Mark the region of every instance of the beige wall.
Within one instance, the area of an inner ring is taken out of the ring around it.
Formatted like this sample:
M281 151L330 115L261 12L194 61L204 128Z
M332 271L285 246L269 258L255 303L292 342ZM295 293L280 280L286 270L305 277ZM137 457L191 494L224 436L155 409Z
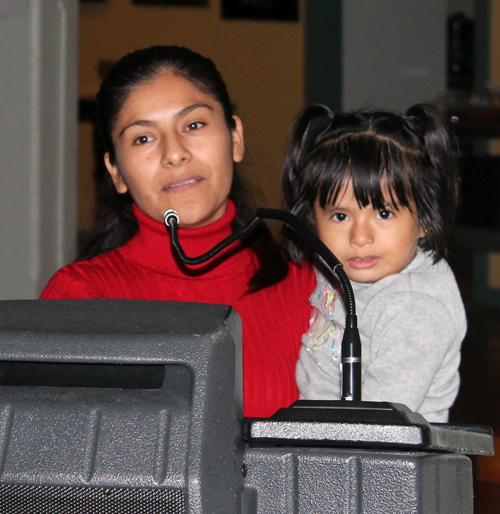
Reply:
M301 0L301 19L300 23L257 21L223 20L221 16L220 0L209 0L209 8L172 8L134 5L131 0L107 0L103 4L82 3L80 14L80 97L94 98L99 86L98 64L101 59L116 60L129 51L156 44L176 44L186 46L214 60L226 82L237 113L243 119L246 139L247 157L244 171L265 194L267 207L281 207L279 173L283 158L288 127L303 103L303 0ZM80 193L79 220L80 230L88 227L89 213L92 208L91 164L90 129L82 126L80 144Z

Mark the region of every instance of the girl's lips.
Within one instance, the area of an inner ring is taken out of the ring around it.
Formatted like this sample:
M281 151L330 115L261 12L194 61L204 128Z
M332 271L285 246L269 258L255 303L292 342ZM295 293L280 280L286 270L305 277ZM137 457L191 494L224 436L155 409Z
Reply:
M167 192L181 192L185 190L193 187L203 180L200 176L195 176L193 177L187 177L178 179L167 184L163 190Z
M370 256L368 257L355 257L348 260L350 267L357 269L369 269L373 267L379 262L379 258Z

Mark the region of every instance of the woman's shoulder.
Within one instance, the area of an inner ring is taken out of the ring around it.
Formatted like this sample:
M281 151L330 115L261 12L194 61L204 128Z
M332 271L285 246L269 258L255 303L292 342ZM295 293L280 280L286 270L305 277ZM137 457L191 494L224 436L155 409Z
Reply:
M66 266L57 271L52 277L47 284L40 295L40 299L65 299L88 298L90 295L90 286L91 282L81 272L81 263L74 263Z
M301 263L303 264L298 264L294 262L289 262L289 272L288 276L290 281L299 282L305 285L312 285L313 289L316 284L316 277L315 272L313 266L306 262Z
M314 289L316 284L316 279L313 268L308 263L298 264L291 261L288 264L288 272L285 278L281 281L268 287L261 289L258 293L268 296L280 296L289 297L290 300L304 298L308 300Z
M304 262L301 265L291 262L289 264L289 272L287 277L283 282L281 288L290 299L294 298L299 301L303 301L307 308L310 308L309 299L316 287L316 276L313 267L309 264Z
M114 250L106 254L100 255L88 260L80 261L69 264L58 270L49 281L42 292L40 299L69 299L92 298L101 298L105 297L105 289L104 285L112 276L117 271L122 260L119 251Z

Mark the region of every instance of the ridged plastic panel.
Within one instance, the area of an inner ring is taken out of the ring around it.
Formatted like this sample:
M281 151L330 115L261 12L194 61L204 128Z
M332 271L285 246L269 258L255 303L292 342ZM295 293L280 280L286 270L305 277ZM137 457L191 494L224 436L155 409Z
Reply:
M353 514L473 514L472 469L470 459L464 455L417 452L373 451L327 448L247 448L243 464L246 469L244 500L245 504L244 514Z

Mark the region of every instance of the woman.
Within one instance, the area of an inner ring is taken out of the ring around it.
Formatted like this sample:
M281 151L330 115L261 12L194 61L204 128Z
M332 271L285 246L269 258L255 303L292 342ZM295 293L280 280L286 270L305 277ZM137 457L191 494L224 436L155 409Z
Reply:
M233 170L234 163L242 160L244 152L243 128L240 119L234 115L224 82L211 60L185 48L156 46L128 54L117 63L104 80L97 97L97 121L104 147L104 160L108 173L99 195L96 225L80 255L81 260L58 271L42 293L41 299L74 298L114 298L206 302L232 305L241 316L243 328L244 406L245 416L267 416L298 399L294 373L302 333L307 329L309 297L315 285L313 270L288 264L264 224L244 243L236 243L208 264L190 268L177 261L171 251L170 238L163 222L164 211L173 207L179 214L179 239L188 255L199 255L244 224L254 212L245 200L241 182Z

